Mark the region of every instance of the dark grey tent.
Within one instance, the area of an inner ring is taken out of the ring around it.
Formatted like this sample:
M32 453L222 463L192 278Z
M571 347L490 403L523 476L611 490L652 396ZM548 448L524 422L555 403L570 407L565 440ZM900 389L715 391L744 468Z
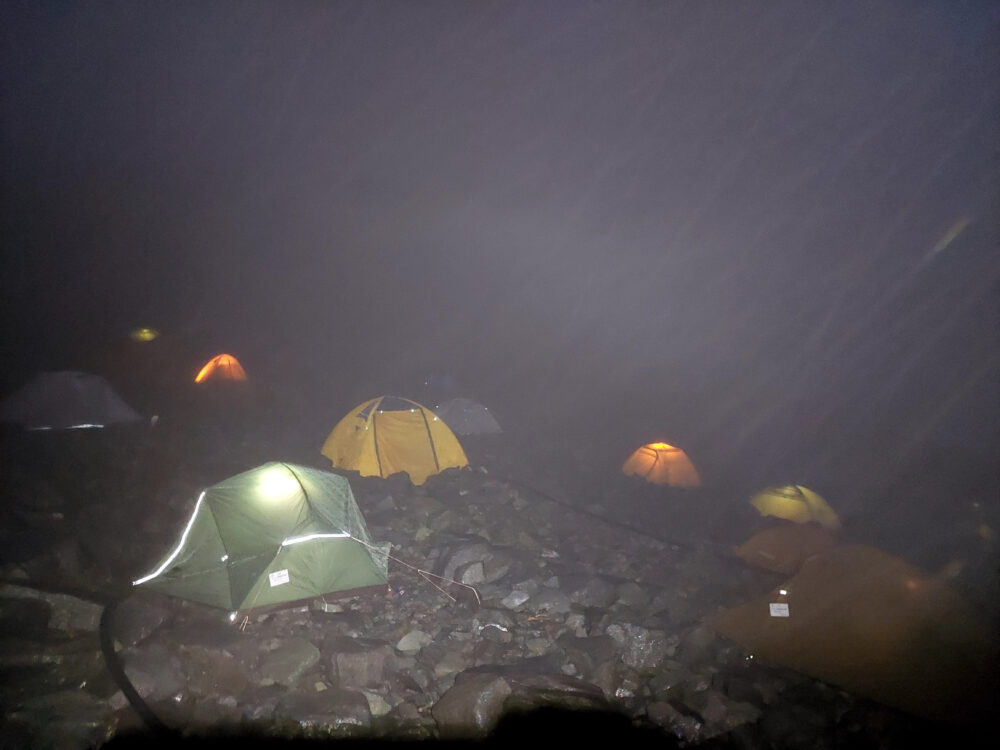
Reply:
M449 427L454 433L464 435L491 434L498 434L503 431L497 421L485 406L467 398L459 398L452 399L438 406L434 411Z
M104 379L96 375L72 371L61 371L41 374L0 402L0 420L16 423L28 429L63 429L103 427L111 424L141 421L142 417L124 402Z

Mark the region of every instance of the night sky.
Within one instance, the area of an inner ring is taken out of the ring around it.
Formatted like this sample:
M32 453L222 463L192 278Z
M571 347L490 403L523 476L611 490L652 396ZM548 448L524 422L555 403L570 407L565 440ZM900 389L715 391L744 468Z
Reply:
M866 425L910 439L958 444L997 455L1000 394L1000 224L999 220L1000 4L977 0L857 2L125 2L5 2L2 7L2 201L4 253L2 351L7 391L40 369L69 369L143 324L200 352L230 351L275 388L307 392L334 423L351 401L326 387L333 381L360 395L430 370L453 373L473 397L551 418L585 409L595 429L613 417L634 426L635 436L707 443L722 434L741 446L780 434L788 446Z

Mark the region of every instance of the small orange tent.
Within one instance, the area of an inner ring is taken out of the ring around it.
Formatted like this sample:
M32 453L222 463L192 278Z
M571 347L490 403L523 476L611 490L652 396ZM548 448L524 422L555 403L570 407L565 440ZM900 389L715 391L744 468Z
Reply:
M701 480L694 466L683 450L663 442L658 442L641 446L627 459L622 468L622 472L627 475L637 474L653 484L681 487L700 487Z
M244 370L236 358L232 355L223 353L211 358L201 369L195 379L195 383L201 383L211 379L245 381L247 378Z

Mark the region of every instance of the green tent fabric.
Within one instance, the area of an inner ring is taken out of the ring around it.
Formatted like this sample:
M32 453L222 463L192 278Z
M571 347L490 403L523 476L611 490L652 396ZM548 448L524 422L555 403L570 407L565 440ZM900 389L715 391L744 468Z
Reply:
M293 464L272 462L222 481L202 492L176 547L150 573L132 584L169 595L229 610L233 616L257 608L273 606L387 583L388 545L373 545L348 481L339 475Z

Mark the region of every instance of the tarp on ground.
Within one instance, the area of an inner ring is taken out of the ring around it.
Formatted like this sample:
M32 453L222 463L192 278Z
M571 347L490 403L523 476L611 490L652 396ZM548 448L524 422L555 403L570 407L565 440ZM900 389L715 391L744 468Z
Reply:
M386 584L388 545L374 545L347 479L339 475L293 464L272 462L229 478L202 491L174 549L148 574L132 584L180 598L228 610L235 613Z
M102 427L114 424L141 421L142 417L121 399L105 379L97 375L75 371L44 372L0 402L0 420L15 423L32 430L88 428Z

